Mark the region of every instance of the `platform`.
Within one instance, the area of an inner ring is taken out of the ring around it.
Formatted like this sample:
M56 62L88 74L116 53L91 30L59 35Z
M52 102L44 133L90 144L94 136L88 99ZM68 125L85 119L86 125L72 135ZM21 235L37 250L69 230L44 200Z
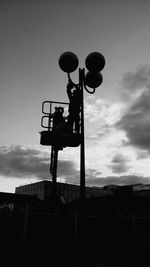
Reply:
M41 145L50 146L54 146L71 147L78 147L81 143L81 134L74 133L67 135L57 134L50 131L44 131L40 132L40 143Z

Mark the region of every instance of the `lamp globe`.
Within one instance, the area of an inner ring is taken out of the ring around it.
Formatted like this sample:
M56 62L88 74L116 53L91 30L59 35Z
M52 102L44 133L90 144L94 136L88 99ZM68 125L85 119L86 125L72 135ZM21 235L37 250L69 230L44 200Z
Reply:
M91 72L99 73L97 72L99 72L104 68L105 64L105 59L103 55L101 53L97 52L93 52L91 53L90 53L87 57L85 61L86 68Z
M69 73L74 72L77 68L79 63L78 58L73 52L68 52L70 51L66 52L65 52L60 56L59 61L59 65L62 70L67 73Z
M87 72L87 73L84 80L84 84L89 87L92 88L96 88L100 86L103 80L103 77L101 73L99 73Z

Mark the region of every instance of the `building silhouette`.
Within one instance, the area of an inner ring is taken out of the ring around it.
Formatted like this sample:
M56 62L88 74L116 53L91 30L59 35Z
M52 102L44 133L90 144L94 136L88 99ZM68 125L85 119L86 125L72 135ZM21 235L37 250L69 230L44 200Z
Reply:
M48 180L39 181L39 182L23 185L16 187L15 193L18 194L29 195L33 195L37 196L40 200L45 200L51 196L52 192L52 182ZM71 202L80 198L80 187L79 185L64 183L57 182L56 195L60 197L64 202ZM105 195L112 194L112 192L106 188L96 187L86 187L86 198L103 196Z
M109 184L111 185L106 185L102 187L92 186L86 187L85 190L86 195L86 199L89 199L93 197L112 196L121 198L123 197L127 198L129 195L135 197L150 197L150 185L148 184L144 184L122 185L121 186L114 184ZM48 180L44 180L37 182L23 185L16 187L15 192L17 194L28 195L35 196L41 200L45 200L47 199L51 196L52 192L52 181ZM79 200L80 196L80 186L78 185L66 183L57 182L56 195L60 197L65 203L67 202L71 202L75 200Z

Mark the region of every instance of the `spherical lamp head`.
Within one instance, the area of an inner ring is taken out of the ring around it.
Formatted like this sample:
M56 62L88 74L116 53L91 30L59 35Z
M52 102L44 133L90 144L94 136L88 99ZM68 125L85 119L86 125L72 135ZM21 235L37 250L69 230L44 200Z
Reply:
M90 53L87 57L85 61L86 68L91 72L99 73L97 72L99 72L104 68L105 64L105 59L103 55L101 53L97 52L93 52L91 53Z
M78 58L73 52L65 52L60 56L59 61L59 65L62 70L67 73L69 73L74 72L77 68L79 63Z
M92 88L96 88L100 86L103 80L103 77L101 73L99 73L87 72L87 73L84 80L84 84L89 87Z

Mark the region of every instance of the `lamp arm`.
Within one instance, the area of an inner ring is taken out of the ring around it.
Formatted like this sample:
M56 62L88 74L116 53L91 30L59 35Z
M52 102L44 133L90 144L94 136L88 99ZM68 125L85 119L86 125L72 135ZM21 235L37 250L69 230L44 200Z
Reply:
M76 87L77 87L81 84L79 83L77 84L73 82L70 76L70 73L67 73L68 77L68 81L69 81Z
M70 73L67 73L68 77L68 81L70 81L76 88L80 86L80 82L81 82L80 80L78 84L73 82L71 78ZM85 84L84 82L84 87L87 92L91 94L95 93L95 88L92 88L92 91L89 90Z
M91 94L95 93L95 88L92 88L93 91L90 91L85 84L84 82L84 87L87 92Z

